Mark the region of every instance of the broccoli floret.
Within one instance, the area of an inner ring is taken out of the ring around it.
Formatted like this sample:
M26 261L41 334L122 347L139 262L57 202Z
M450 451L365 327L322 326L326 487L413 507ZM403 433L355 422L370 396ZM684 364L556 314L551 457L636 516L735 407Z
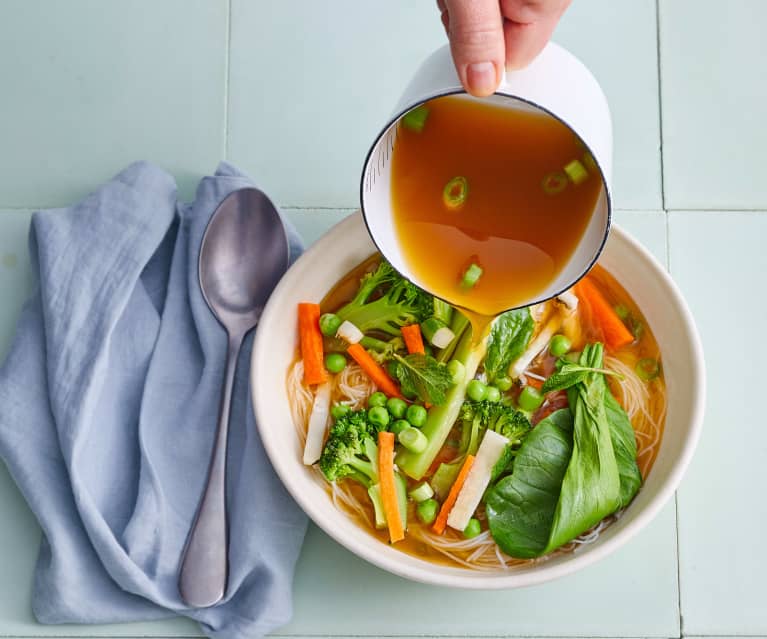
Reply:
M402 326L419 322L431 315L433 308L433 297L398 275L388 262L382 261L374 272L366 274L361 280L359 288L354 298L336 313L342 321L349 321L366 334L371 331L378 331L395 336L399 335ZM385 289L381 296L371 301L373 293Z
M319 462L319 467L329 482L349 477L368 487L378 482L376 430L368 421L366 411L360 410L350 412L339 418L331 429Z
M530 422L526 416L509 405L498 402L485 401L469 401L464 402L461 409L462 435L461 450L474 455L478 448L482 433L489 428L509 439L511 447L518 447L524 437L531 428Z

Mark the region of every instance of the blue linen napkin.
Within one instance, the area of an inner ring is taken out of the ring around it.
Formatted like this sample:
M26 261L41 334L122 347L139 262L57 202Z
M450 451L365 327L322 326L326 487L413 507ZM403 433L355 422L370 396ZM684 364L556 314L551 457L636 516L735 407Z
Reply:
M135 163L74 207L37 212L31 221L30 250L40 284L22 314L10 352L0 371L0 453L41 525L43 536L34 579L33 612L41 623L109 623L162 618L177 613L197 620L206 634L224 639L260 636L290 620L293 571L307 522L274 473L260 442L250 403L248 375L252 337L247 341L239 360L231 417L228 476L230 524L230 576L225 600L207 609L187 609L179 598L177 583L181 553L201 495L211 451L223 378L226 335L201 298L196 263L205 226L219 202L231 191L253 185L247 177L223 162L213 176L202 179L192 205L178 203L173 177L149 163ZM302 251L299 237L289 228L292 260Z

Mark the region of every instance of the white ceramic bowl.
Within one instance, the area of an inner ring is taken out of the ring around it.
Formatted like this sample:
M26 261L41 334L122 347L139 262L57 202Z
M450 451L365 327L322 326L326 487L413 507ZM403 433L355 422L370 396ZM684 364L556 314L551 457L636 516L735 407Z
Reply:
M639 305L660 345L668 396L668 411L660 452L647 480L623 516L590 545L534 565L490 573L433 564L401 552L373 537L334 507L328 494L314 476L316 469L302 465L302 452L291 418L285 384L286 372L297 351L296 305L301 301L319 301L341 277L375 251L360 214L354 214L334 227L299 258L274 291L261 318L252 355L251 386L260 435L273 467L295 500L320 528L355 554L388 571L424 583L476 589L521 587L536 584L574 572L604 557L628 541L655 517L676 489L695 449L702 421L705 392L704 362L701 345L692 317L680 293L663 267L638 243L618 227L613 226L607 245L599 261L627 290Z

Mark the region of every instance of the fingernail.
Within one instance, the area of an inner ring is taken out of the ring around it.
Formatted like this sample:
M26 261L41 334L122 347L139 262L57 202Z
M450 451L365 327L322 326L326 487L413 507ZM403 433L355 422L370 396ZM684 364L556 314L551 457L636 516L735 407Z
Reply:
M494 92L497 87L497 78L495 66L492 62L470 63L467 68L467 83L471 92L478 95L488 95Z

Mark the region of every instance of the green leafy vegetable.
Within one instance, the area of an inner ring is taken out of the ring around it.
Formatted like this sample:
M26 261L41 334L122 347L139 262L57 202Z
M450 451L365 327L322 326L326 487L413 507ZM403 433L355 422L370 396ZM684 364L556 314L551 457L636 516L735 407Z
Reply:
M603 345L598 343L585 346L577 366L565 363L561 366L559 388L567 388L570 409L558 411L539 423L525 439L514 460L512 473L500 479L488 492L486 498L488 520L491 533L503 551L514 557L536 557L554 550L591 528L605 517L628 504L642 484L636 461L636 447L633 430L627 416L608 389L603 368Z
M452 383L452 377L445 364L441 364L431 356L419 354L411 354L404 357L394 352L393 357L393 371L401 385L402 391L406 396L414 395L423 401L435 405L442 405L446 400L446 394Z
M544 383L540 392L547 393L559 390L565 390L585 381L590 374L596 373L600 373L604 375L612 375L620 377L619 374L613 371L601 368L586 367L581 365L561 360L562 363L558 371L552 374Z
M485 498L487 516L491 534L503 551L513 557L526 558L537 557L544 553L548 545L552 523L560 496L562 482L572 455L573 447L573 417L568 409L561 409L538 423L525 440L516 457L512 474L503 478L488 491Z
M527 307L505 312L494 321L488 340L487 353L484 364L484 370L489 383L493 382L496 377L502 377L506 375L510 364L522 354L528 345L534 329L534 322Z

